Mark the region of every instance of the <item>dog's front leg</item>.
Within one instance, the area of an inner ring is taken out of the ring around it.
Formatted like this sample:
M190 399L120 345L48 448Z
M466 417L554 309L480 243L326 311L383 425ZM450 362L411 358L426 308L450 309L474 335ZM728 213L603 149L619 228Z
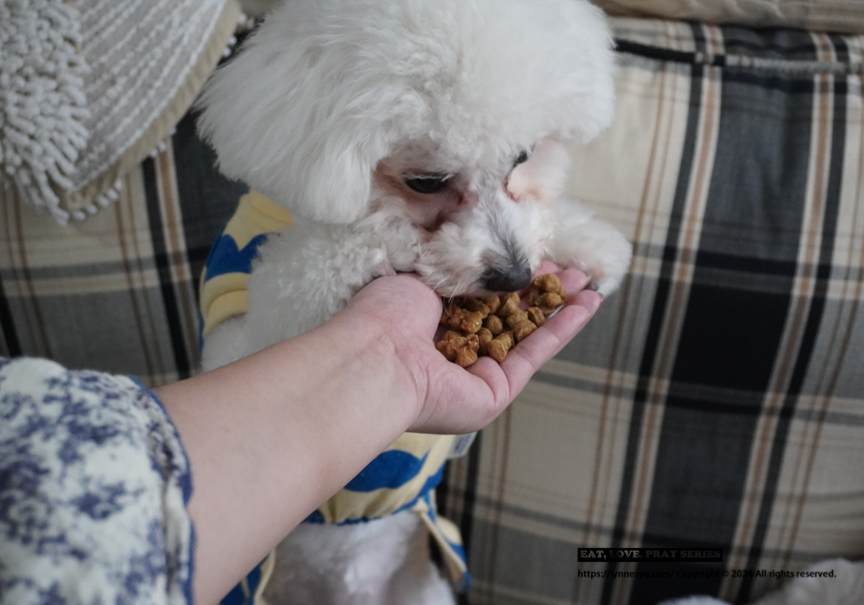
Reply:
M553 218L554 230L548 253L549 259L563 267L571 267L581 270L591 278L591 287L604 296L612 293L618 288L629 267L632 251L632 247L623 234L610 224L596 217L587 207L566 198L559 198L555 203Z
M404 511L384 518L346 525L303 523L288 536L277 548L273 573L264 595L266 603L274 605L455 605L452 590L430 560L428 533L417 515L410 511Z
M375 276L375 269L384 255L373 245L359 245L347 227L324 225L296 217L293 227L271 235L260 246L245 288L248 310L244 315L233 317L214 328L204 339L202 365L205 372L254 353L283 340L297 336L318 326L340 311L357 291Z

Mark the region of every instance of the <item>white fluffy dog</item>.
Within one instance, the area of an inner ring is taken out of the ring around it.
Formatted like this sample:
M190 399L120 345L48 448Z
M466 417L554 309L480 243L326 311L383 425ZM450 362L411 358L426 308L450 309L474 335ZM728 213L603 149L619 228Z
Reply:
M210 370L318 326L339 311L360 288L379 275L413 271L443 296L516 290L526 285L543 259L584 270L604 296L617 288L629 265L631 247L622 235L579 204L561 196L569 160L564 142L586 143L610 124L613 116L614 88L611 36L601 12L583 0L291 0L278 6L232 61L215 73L202 98L200 128L217 152L220 168L292 212L295 226L268 237L260 247L248 284L248 313L220 324L204 340L203 366ZM271 603L453 603L452 592L428 560L426 536L415 515L405 512L380 520L344 526L301 525L278 549L276 574L266 595Z

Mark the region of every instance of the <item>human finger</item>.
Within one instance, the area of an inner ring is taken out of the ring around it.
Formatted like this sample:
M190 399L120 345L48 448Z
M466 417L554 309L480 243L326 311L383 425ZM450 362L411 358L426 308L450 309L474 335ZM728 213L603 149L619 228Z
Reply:
M431 392L421 430L432 432L446 431L467 432L481 428L498 416L514 399L540 367L561 350L585 325L602 303L602 298L595 292L583 289L573 294L563 308L512 350L501 364L487 357L482 357L465 370L440 358L429 360L435 369L429 381L436 386ZM589 279L578 271L566 271L561 274L566 289L584 288Z
M602 302L602 297L593 291L583 290L576 294L553 316L548 321L510 351L498 368L494 364L475 364L468 369L485 380L492 390L496 401L507 400L507 404L514 399L540 367L557 354L587 323L596 312Z

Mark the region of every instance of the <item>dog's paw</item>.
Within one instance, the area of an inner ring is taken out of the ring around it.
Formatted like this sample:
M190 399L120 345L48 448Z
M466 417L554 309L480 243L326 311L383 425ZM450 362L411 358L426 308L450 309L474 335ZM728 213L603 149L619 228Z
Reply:
M583 271L590 279L589 287L605 297L616 291L628 271L632 254L632 246L622 233L604 221L593 218L574 227L560 230L556 234L553 260L560 266L569 266Z
M583 271L590 279L590 288L598 292L605 297L615 292L628 272L632 254L632 246L625 236L616 228L604 220L597 218L589 208L578 202L560 197L554 207L553 221L555 221L549 248L549 258L560 267L570 267Z
M597 221L596 226L603 226L592 239L592 249L585 261L585 271L591 278L591 287L605 297L617 290L621 282L628 271L632 255L632 245L618 230L605 223Z

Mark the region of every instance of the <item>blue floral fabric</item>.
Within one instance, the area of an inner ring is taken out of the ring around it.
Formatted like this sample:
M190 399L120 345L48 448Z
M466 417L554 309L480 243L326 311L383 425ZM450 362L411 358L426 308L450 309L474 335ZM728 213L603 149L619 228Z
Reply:
M11 360L0 359L0 601L4 603L101 604L191 604L193 527L186 506L192 492L188 461L176 430L157 398L135 379L89 371L69 371L52 361L22 358Z

